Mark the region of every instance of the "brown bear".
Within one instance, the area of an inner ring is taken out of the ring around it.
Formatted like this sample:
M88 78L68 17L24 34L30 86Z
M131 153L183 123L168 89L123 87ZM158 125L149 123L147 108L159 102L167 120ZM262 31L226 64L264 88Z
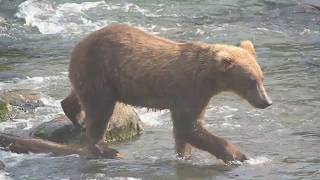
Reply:
M255 49L250 41L243 41L240 47L220 44L192 43L179 43L152 35L138 29L122 24L113 24L92 33L77 44L73 51L69 68L69 76L73 89L70 95L62 102L62 106L67 116L75 123L82 122L81 118L85 117L86 134L89 148L100 156L114 158L120 155L117 151L108 147L104 140L105 128L113 111L116 102L122 102L134 106L158 109L170 109L172 117L177 155L185 158L190 156L192 146L207 151L226 162L236 160L243 161L248 158L225 139L215 136L203 127L203 117L207 106L211 97L223 91L232 91L244 98L253 106L259 108L266 108L272 104L263 86L263 74L256 60Z

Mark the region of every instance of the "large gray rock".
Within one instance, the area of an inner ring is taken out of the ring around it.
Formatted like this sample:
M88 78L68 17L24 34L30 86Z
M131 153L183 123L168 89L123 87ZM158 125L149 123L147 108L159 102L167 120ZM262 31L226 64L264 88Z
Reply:
M112 143L130 139L134 137L139 134L141 134L143 130L143 126L141 121L137 114L134 110L133 107L118 103L115 108L114 112L107 128L107 141ZM31 132L31 136L40 138L60 143L75 144L81 143L83 139L84 135L84 130L77 129L72 123L66 116L62 116L47 122L41 124L37 127Z

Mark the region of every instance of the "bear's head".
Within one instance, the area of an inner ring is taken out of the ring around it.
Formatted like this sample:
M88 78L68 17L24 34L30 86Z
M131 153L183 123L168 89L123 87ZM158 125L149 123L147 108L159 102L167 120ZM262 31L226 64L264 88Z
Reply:
M216 61L219 65L219 69L222 79L220 86L223 87L221 90L226 91L232 91L239 95L245 99L253 106L257 108L266 108L272 104L271 100L267 94L263 84L264 78L263 74L259 65L256 60L256 53L253 45L251 41L242 41L240 47L225 45L214 45Z

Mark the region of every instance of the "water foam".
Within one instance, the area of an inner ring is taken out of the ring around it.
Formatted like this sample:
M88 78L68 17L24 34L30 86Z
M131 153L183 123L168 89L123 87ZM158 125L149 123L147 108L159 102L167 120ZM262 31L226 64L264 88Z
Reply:
M159 17L160 15L143 8L133 3L126 2L122 4L108 4L104 1L89 2L75 3L66 3L58 4L48 0L27 0L20 4L18 8L16 15L19 18L25 19L25 25L36 27L43 34L79 34L93 31L101 28L115 21L109 20L105 18L97 20L96 19L97 16L101 17L104 16L108 16L105 14L97 14L97 12L106 12L115 10L120 11L127 13L139 13L143 16L152 17Z
M168 110L156 111L150 111L146 108L140 108L136 110L139 116L143 123L149 126L160 126L164 124L165 120L165 118L163 118L163 116L168 115L169 111Z
M264 156L256 156L258 157L250 158L251 159L244 161L247 163L251 165L256 165L265 164L271 162L272 160Z
M30 123L32 119L31 118L28 118L24 119L14 119L14 121L9 121L1 122L0 131L3 132L10 130L17 129L29 130L30 129L33 127L32 123Z
M3 180L13 180L13 179L9 177L9 173L5 172L4 172L0 170L0 179Z
M50 1L34 0L27 0L20 4L18 11L16 14L17 17L25 19L27 25L37 27L39 31L43 34L71 33L80 33L84 31L90 31L95 30L102 26L105 22L93 23L90 19L86 17L86 12L94 9L98 7L101 8L101 7L109 9L119 8L115 6L109 6L105 1L89 2L77 3L73 3L55 4Z
M147 9L142 8L139 6L133 3L126 3L122 5L121 9L125 12L129 12L131 11L138 12L145 16L150 17L158 17L162 16L154 12L152 13Z
M162 16L156 13L158 12L151 12L150 10L142 8L134 3L129 2L125 2L118 4L108 4L104 1L89 2L75 3L64 3L60 4L47 0L28 0L21 3L18 8L18 12L16 13L16 17L24 19L26 25L35 27L43 34L67 34L65 35L80 34L90 32L101 28L113 22L117 22L115 20L107 19L108 17L107 12L110 11L117 13L138 13L143 16L150 17L158 17ZM145 30L152 30L156 26L152 25L146 28L138 24L133 25L140 27ZM99 17L105 17L102 19L96 19L97 15ZM125 22L123 23L132 24L129 22ZM96 14L101 12L104 14Z
M114 177L112 178L106 178L109 180L141 180L143 179L131 177Z
M5 132L14 133L18 133L30 130L30 129L43 122L46 122L51 120L62 114L63 114L60 104L60 100L58 100L45 94L50 89L52 85L60 83L68 77L62 76L51 76L41 77L35 76L37 77L28 77L25 79L17 79L11 82L0 83L0 90L25 89L34 89L41 92L40 102L42 102L43 106L38 107L31 113L26 114L18 111L14 111L15 115L12 120L2 122L0 127L0 131Z
M0 82L0 90L6 89L4 90L19 89L39 89L47 87L51 85L53 84L51 83L60 83L61 81L65 81L67 80L67 76L63 75L61 76L48 76L40 77L42 76L27 77L24 79L14 79L13 82Z

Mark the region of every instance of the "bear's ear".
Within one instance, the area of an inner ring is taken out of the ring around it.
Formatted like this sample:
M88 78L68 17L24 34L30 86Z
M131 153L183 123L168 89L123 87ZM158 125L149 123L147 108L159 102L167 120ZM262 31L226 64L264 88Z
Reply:
M256 56L256 52L254 46L252 42L248 40L244 41L242 41L240 45L240 47L246 50L251 54L254 56Z

